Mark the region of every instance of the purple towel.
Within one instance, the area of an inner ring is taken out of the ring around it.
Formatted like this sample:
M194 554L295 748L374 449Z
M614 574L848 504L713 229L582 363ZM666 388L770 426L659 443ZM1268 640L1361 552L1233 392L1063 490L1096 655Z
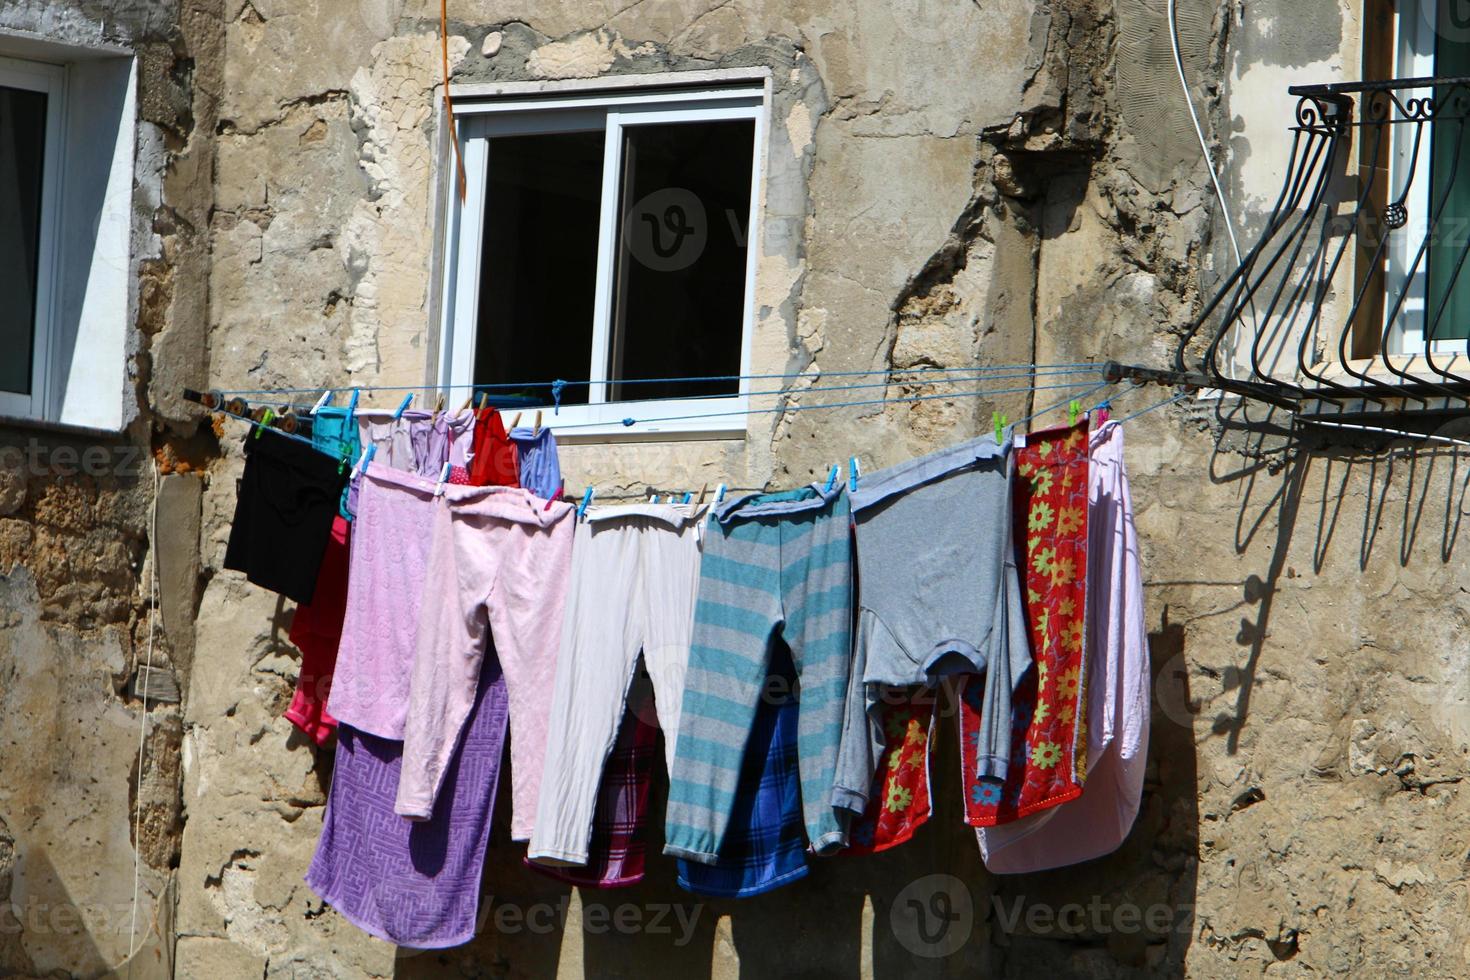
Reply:
M497 658L485 657L475 703L464 727L462 743L448 769L432 820L413 823L393 813L402 760L403 742L370 735L340 723L335 767L321 836L305 882L352 923L368 933L401 946L421 948L453 947L471 940L476 930L482 867L488 841L508 716L507 691Z

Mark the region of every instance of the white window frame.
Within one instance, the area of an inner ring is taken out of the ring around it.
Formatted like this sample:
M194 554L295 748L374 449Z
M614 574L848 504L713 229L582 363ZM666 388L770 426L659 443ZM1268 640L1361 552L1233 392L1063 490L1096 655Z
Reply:
M1415 152L1415 125L1392 125L1388 179L1388 201L1397 200L1411 172L1414 178L1405 202L1409 218L1404 228L1390 234L1384 282L1385 298L1385 321L1400 294L1405 297L1387 335L1389 355L1424 355L1427 350L1425 331L1428 309L1429 253L1425 254L1410 277L1410 271L1421 243L1426 239L1432 207L1433 122L1427 124ZM1394 19L1394 76L1400 78L1423 78L1435 76L1438 0L1402 0ZM1470 340L1452 339L1433 342L1433 354L1466 354Z
M491 139L497 136L603 129L605 135L594 317L590 362L586 375L569 381L590 381L586 405L564 405L544 422L569 436L602 439L609 437L731 435L745 432L750 380L743 376L733 396L606 402L608 361L616 254L618 190L624 129L637 125L741 119L753 121L753 146L739 375L750 375L755 314L755 290L769 111L768 84L744 79L738 84L675 87L677 76L661 76L663 85L637 88L622 85L597 92L578 85L563 91L524 92L488 97L454 89L453 99L466 177L466 199L460 203L451 160L446 161L443 301L440 330L439 378L451 387L450 402L467 399L473 387L474 351L479 319L481 253ZM639 420L633 427L622 425L625 417Z
M28 419L45 418L51 374L50 351L56 309L58 230L61 222L62 190L65 171L66 70L61 66L0 56L0 86L42 93L47 96L34 315L32 325L32 365L30 394L24 394L0 390L0 415Z

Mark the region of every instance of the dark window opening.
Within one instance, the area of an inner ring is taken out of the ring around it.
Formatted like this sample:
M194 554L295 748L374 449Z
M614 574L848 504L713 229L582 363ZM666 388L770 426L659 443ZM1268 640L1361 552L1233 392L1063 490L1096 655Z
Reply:
M32 386L40 247L41 211L47 106L47 96L43 93L0 86L0 281L5 299L0 305L0 385L0 391L30 395Z

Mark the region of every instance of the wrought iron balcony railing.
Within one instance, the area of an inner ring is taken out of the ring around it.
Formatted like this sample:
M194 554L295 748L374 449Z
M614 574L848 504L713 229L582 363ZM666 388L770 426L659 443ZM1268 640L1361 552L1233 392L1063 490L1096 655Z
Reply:
M1281 404L1353 404L1355 412L1418 407L1463 410L1470 404L1470 139L1470 78L1456 77L1302 86L1289 90L1298 98L1286 176L1260 237L1185 333L1176 356L1176 370L1207 377L1213 386Z

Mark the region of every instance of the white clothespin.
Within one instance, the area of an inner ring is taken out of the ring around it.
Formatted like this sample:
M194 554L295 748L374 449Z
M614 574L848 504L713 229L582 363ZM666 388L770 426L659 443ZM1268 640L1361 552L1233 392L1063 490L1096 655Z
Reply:
M357 464L352 471L351 478L354 480L358 479L367 464L371 462L376 452L376 446L372 445L364 450Z
M310 416L316 416L321 408L331 399L333 392L331 389L326 389L314 405L310 411Z
M449 477L451 468L451 464L447 461L443 464L440 477L433 494L438 497L443 495L445 486Z

